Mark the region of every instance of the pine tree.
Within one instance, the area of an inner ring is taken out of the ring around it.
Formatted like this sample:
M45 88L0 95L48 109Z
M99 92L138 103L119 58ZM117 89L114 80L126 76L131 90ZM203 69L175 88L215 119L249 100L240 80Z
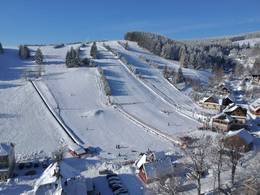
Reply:
M41 50L39 49L41 48L38 48L35 54L34 59L37 64L43 64L43 55Z
M19 48L19 55L21 59L28 59L30 56L30 51L28 47L24 45L20 45Z
M181 66L178 70L178 71L175 76L175 80L174 78L175 83L181 83L185 81L184 77Z
M68 68L73 67L78 67L80 64L79 53L77 51L76 52L72 46L71 49L67 52L66 56L65 63Z
M168 67L166 64L163 69L163 74L164 78L168 79L169 76Z
M128 41L126 41L125 45L125 49L128 50L129 46Z
M260 58L256 58L253 66L251 69L252 74L259 74L260 72Z
M97 57L97 48L96 43L95 41L92 45L90 52L90 54L95 60Z
M4 50L1 43L0 44L0 54L4 53Z

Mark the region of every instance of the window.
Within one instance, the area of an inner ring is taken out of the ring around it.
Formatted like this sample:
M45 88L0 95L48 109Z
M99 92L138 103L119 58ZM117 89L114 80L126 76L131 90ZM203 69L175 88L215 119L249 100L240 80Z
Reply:
M8 168L9 163L8 162L8 156L0 156L0 169L4 169Z

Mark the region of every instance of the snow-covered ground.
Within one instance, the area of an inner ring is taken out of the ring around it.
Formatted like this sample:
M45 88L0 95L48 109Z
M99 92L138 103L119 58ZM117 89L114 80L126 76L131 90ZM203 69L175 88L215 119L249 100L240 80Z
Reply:
M0 80L0 142L13 142L15 146L16 159L31 158L49 156L55 150L65 144L64 139L58 125L53 121L52 117L41 101L38 95L30 83L26 82L20 78L22 71L31 62L23 62L19 60L17 50L13 49L6 49L4 54L0 56L0 73L1 71Z
M141 48L136 43L130 42L128 51L117 41L97 42L99 59L94 60L98 66L102 68L110 86L112 93L110 98L105 96L97 67L66 68L64 60L67 52L71 47L77 48L81 44L73 44L56 49L51 46L40 46L44 56L44 75L34 81L46 100L48 104L60 119L84 145L94 147L98 153L93 159L65 159L88 177L93 177L99 189L106 191L108 186L104 186L105 178L97 175L99 170L110 168L120 173L132 194L142 194L143 186L135 176L130 167L114 167L123 161L134 160L140 152L144 152L148 149L158 151L170 151L175 154L181 152L179 146L173 144L174 140L178 141L178 136L189 135L200 135L201 131L196 130L200 123L196 120L196 115L203 111L189 98L163 78L162 70L150 65L144 59L162 66L178 68L178 63L156 56ZM63 146L70 145L72 142L50 112L31 83L21 78L24 69L33 68L35 63L30 60L24 62L18 58L18 52L16 48L8 48L0 58L0 142L10 141L15 143L15 149L18 159L35 158L50 156L53 151ZM33 184L32 178L27 178L15 183L10 183L0 187L0 195L3 188L8 193L14 191L20 193L24 190L30 189ZM183 69L184 75L189 77L207 81L210 74L206 71L199 71L187 69ZM127 60L131 65L137 69L138 75L132 73L124 62L105 48L103 44L108 45ZM80 57L89 57L91 43L85 47L81 47ZM14 188L16 184L21 187L18 191ZM38 47L30 47L34 51ZM204 187L208 184L205 180Z

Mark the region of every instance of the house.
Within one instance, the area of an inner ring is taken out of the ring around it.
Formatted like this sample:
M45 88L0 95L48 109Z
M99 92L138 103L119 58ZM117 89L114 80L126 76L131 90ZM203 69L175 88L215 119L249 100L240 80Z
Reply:
M260 84L260 74L252 74L252 83L256 84Z
M251 150L253 146L254 137L246 130L244 129L239 129L241 130L233 131L228 132L224 139L224 143L225 147L229 148L233 147L240 148L238 149L242 152L247 152Z
M165 156L164 152L152 152L150 151L142 155L135 163L135 164L138 169L138 174L141 180L145 183L150 183L161 178L165 178L173 173L173 168L170 157Z
M230 96L226 96L224 97L223 97L220 103L222 107L222 109L226 108L227 106L233 103L234 103L231 97Z
M74 157L76 157L81 158L82 156L87 154L87 150L82 146L75 144L71 143L68 148L70 154Z
M260 117L260 98L256 99L252 104L251 103L249 107L250 113L252 113L254 116L259 117Z
M233 103L231 104L229 104L223 111L225 114L230 116L234 119L233 122L232 128L235 129L243 128L244 127L246 123L247 113L247 109L243 108L240 106Z
M79 171L75 169L63 161L59 161L61 162L56 162L52 163L49 167L48 166L41 176L36 182L33 189L27 192L26 191L26 195L42 194L49 195L53 194L57 195L72 194L76 195L87 194L95 194L95 193L94 185L92 179L86 178L81 175Z
M226 132L230 130L232 126L234 121L232 117L224 113L221 113L217 115L213 117L212 117L211 121L212 125L212 129L218 131Z
M205 97L199 102L200 106L201 106L207 109L220 110L221 106L220 103L221 103L217 97L213 95L212 95L208 97Z
M13 174L14 169L15 165L15 157L14 148L14 144L10 143L0 143L0 181L6 180L6 179L10 178Z
M230 90L228 86L224 83L220 83L222 84L219 84L216 88L219 95L224 95L225 96L230 94Z

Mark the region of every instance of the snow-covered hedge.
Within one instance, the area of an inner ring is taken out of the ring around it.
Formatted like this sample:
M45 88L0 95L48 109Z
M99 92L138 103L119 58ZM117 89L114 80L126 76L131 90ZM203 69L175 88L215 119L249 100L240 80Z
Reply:
M107 80L105 76L104 77L104 72L102 68L100 67L98 67L98 72L100 73L101 81L102 82L105 93L107 96L111 96L112 95L111 90L111 89Z

